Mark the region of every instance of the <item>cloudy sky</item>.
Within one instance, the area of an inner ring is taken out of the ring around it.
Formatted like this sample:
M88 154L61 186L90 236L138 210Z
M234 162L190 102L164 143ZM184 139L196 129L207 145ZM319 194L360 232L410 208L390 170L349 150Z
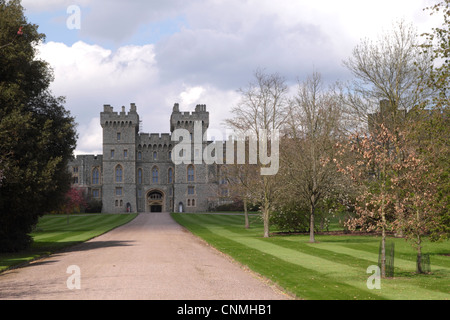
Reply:
M52 88L54 95L66 96L66 105L78 123L79 140L76 153L102 154L102 140L99 115L105 104L111 104L118 112L124 105L128 111L130 103L136 103L143 125L143 132L169 133L169 119L174 103L179 103L181 111L192 111L197 104L206 104L210 113L211 127L220 130L224 119L230 116L229 111L239 100L237 89L244 87L252 80L254 71L259 68L280 73L293 85L315 70L320 72L325 81L349 80L349 74L342 64L362 38L373 38L390 28L395 21L402 19L415 25L419 32L428 31L434 26L432 17L421 9L437 1L433 0L323 0L317 1L301 0L134 0L22 0L28 20L39 25L39 31L47 35L46 42L39 47L40 57L49 62L54 69L55 79Z

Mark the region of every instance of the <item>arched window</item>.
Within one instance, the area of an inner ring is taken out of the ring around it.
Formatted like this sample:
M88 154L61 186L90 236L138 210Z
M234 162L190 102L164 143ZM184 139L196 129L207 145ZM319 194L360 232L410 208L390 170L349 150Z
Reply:
M142 184L142 182L143 174L142 169L138 169L138 177L137 181L138 179L138 184Z
M173 183L173 170L174 169L170 168L168 170L168 183Z
M189 165L187 168L187 181L190 182L194 182L195 180L195 174L194 167L193 165Z
M153 167L152 172L152 183L158 183L158 169L157 167Z
M123 181L123 169L121 165L117 165L115 171L115 179L116 183L119 183Z
M94 168L92 172L92 184L97 185L99 184L99 177L100 175L99 170L98 168Z

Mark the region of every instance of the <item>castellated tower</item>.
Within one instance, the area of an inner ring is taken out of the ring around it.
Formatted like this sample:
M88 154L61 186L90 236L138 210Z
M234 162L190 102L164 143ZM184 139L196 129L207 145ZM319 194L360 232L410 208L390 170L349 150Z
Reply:
M194 112L180 112L178 103L174 105L170 121L170 133L140 133L140 121L136 106L133 102L127 113L124 106L120 112L115 111L111 105L104 105L100 116L103 133L103 155L95 156L87 155L79 156L71 162L68 169L72 172L73 184L84 188L91 197L102 201L102 213L150 212L201 212L208 211L223 200L219 193L226 185L220 185L218 177L219 167L215 164L206 164L201 157L208 143L204 138L209 125L209 115L205 105L197 105ZM174 161L174 155L180 142L176 137L175 129L182 129L189 145L185 150L190 150L190 158L181 163ZM196 156L200 156L200 160L196 161Z
M103 129L103 186L102 190L103 212L112 213L137 212L136 185L136 139L139 129L139 116L137 113L135 104L131 104L130 111L126 114L124 106L120 113L113 111L113 107L109 105L104 105L104 110L101 114L101 125Z
M178 104L174 104L173 110L170 121L170 125L172 136L176 129L184 129L188 131L190 135L191 145L190 144L191 154L190 163L176 164L175 169L174 202L174 212L190 212L207 211L211 205L211 199L217 198L217 167L215 164L207 165L201 160L196 162L196 158L201 158L208 142L205 138L209 123L209 112L206 111L206 105L197 105L194 112L180 112Z

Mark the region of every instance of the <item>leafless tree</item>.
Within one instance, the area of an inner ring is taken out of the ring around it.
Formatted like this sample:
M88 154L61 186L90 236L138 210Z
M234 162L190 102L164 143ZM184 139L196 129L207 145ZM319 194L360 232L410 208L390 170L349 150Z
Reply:
M254 135L260 146L262 142L263 131L268 138L282 128L288 115L289 100L287 96L288 90L285 79L278 74L267 74L259 69L254 74L254 81L250 83L247 87L239 89L241 96L240 103L232 109L233 118L225 120L226 125L235 131L237 135L244 133ZM245 198L254 203L260 203L264 224L264 237L269 237L269 220L276 194L276 175L261 175L259 169L263 169L268 166L259 161L255 164L247 163L235 170L239 176L234 180L242 180L246 183L240 187L245 187ZM257 159L261 159L261 147L248 154L256 153ZM265 146L267 152L273 152L270 148L271 143ZM272 153L272 156L278 157L279 156Z
M310 242L315 242L314 232L316 208L320 200L331 193L338 190L342 181L332 160L335 152L334 146L342 134L342 127L341 108L338 97L331 89L324 89L320 74L316 72L308 77L306 81L299 83L297 93L290 108L286 131L288 138L283 140L281 168L280 172L284 180L283 189L290 197L300 199L309 206L310 226Z
M389 109L394 113L400 110L409 110L430 94L430 90L419 90L423 82L427 81L431 66L429 54L425 53L421 50L418 36L414 27L402 21L398 21L391 30L383 34L375 41L365 38L354 49L351 56L342 63L351 72L354 78L350 83L345 86L343 98L350 114L352 114L359 125L367 124L369 114L374 113L382 100L388 101Z

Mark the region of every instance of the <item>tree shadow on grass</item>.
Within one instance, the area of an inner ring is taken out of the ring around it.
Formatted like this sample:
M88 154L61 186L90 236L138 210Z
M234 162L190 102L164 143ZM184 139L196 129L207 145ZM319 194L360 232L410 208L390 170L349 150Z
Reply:
M81 242L77 241L73 242L60 242L58 246L47 246L43 243L40 243L39 247L36 247L27 254L22 257L17 255L12 254L4 257L0 257L0 266L5 266L7 267L0 271L0 275L7 270L24 267L32 263L34 265L51 263L54 261L48 260L42 260L45 258L53 258L58 256L63 253L78 252L101 249L115 247L133 246L133 241L118 241L114 240L112 241L97 241ZM29 257L34 256L34 258L26 258Z

